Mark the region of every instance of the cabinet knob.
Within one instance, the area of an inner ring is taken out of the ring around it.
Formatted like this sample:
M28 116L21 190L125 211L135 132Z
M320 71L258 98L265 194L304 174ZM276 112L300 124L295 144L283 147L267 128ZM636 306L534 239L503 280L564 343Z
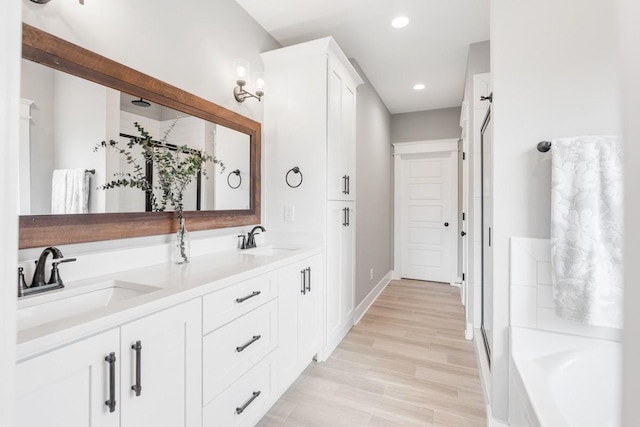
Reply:
M445 227L448 227L449 225L448 221L447 223L446 221L444 224Z

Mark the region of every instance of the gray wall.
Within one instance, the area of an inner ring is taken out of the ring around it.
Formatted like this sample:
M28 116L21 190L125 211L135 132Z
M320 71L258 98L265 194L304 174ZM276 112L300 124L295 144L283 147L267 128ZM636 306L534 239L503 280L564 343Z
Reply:
M640 171L636 161L640 156L640 123L638 119L640 112L640 58L637 54L638 40L640 40L640 3L636 0L618 0L620 28L619 32L622 46L620 50L622 83L625 90L622 95L624 116L625 140L625 218L636 218L640 217ZM623 339L623 414L622 425L628 427L640 425L640 413L637 409L640 392L640 334L640 287L635 286L635 282L640 275L640 264L636 262L627 262L625 266L625 283L633 285L625 288L624 326ZM640 260L640 241L636 238L626 238L625 243L625 257L629 260ZM626 236L640 236L640 222L632 220L625 223Z
M392 182L392 155L390 139L390 114L375 90L357 63L352 59L353 64L365 83L358 88L357 97L357 140L356 153L357 187L356 218L357 222L356 237L356 307L360 304L377 284L392 268L393 227L392 222L393 203ZM370 268L373 268L373 278L370 278Z
M465 90L464 99L468 100L469 93L472 89L473 85L473 76L476 74L485 73L490 71L490 41L486 41L475 43L469 45L467 64L467 68L465 80Z
M459 124L461 111L461 107L453 107L443 109L397 114L391 116L391 143L457 138L460 138L461 130Z
M494 332L492 370L493 415L505 419L507 411L509 352L508 332L509 318L509 245L511 237L549 238L550 224L550 153L538 153L535 145L541 140L572 136L596 134L619 134L621 130L619 87L616 50L615 4L609 0L582 0L519 2L508 0L492 0L491 69L495 97L492 107L494 120L493 201L494 246L493 250Z

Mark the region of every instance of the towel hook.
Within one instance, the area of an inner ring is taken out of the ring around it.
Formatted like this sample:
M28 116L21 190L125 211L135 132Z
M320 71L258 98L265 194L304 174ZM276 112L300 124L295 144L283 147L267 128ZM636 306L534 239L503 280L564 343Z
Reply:
M288 186L292 188L296 188L300 186L302 184L303 180L303 175L298 166L291 168L287 173L285 177L285 180ZM289 181L289 174L292 172L300 175L300 182L296 185L292 185Z
M551 142L549 141L542 141L537 144L537 150L540 152L548 152L551 148Z
M228 174L227 181L229 187L233 189L235 189L239 188L242 182L242 180L241 173L239 169L236 169ZM232 174L236 174L234 175L238 176L239 180L238 184L235 186L233 186L230 182L230 178Z

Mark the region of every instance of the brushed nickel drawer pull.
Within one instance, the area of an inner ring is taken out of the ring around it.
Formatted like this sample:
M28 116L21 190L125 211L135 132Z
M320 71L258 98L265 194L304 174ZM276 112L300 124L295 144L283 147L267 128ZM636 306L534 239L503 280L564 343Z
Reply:
M241 298L237 298L235 301L237 302L235 303L241 303L249 299L259 295L261 294L261 291L254 291L252 294Z
M242 346L238 347L236 347L236 351L239 352L241 352L261 338L261 335L256 335L248 342Z

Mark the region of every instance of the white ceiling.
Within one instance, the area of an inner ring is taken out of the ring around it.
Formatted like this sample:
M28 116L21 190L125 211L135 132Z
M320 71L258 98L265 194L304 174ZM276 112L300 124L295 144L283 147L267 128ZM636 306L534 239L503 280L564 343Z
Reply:
M357 61L392 114L460 106L462 101L468 48L469 44L489 40L489 0L235 0L278 41L285 46L326 36L333 36L347 56ZM410 18L410 24L402 29L394 29L390 24L394 17L403 14ZM413 85L420 82L426 84L427 88L419 92L412 89Z

